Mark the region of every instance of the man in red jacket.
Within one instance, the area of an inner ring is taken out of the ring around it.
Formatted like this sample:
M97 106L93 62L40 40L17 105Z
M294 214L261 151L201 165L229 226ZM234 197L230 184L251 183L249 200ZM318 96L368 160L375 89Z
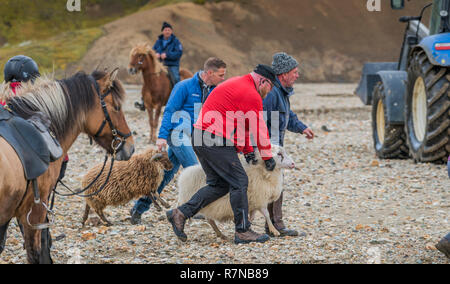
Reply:
M185 221L195 215L204 207L230 192L230 200L234 215L235 229L235 243L265 242L270 238L265 234L259 234L251 230L248 218L248 201L247 197L248 177L239 160L238 153L243 152L248 162L254 161L254 152L251 142L251 137L256 143L267 168L271 172L275 166L275 162L271 154L271 146L267 128L263 118L263 107L262 100L270 91L276 81L275 74L270 66L258 65L254 72L244 76L232 78L215 88L204 104L197 122L194 126L192 141L193 148L206 175L207 185L199 190L189 201L173 210L167 211L167 217L177 237L184 242L188 239L184 231Z

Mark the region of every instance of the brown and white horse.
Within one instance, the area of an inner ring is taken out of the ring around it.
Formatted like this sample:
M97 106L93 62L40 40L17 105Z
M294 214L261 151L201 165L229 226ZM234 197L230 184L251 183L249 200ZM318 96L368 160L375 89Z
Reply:
M10 97L7 101L9 107L18 115L26 119L37 112L42 112L50 119L52 131L66 153L82 131L93 138L96 142L110 153L115 152L113 141L122 140L121 147L116 154L116 160L129 160L134 152L134 142L132 137L125 139L117 134L128 136L130 131L121 108L122 103L125 98L125 92L120 82L115 79L117 71L109 73L97 71L90 76L81 72L67 79L56 81L42 78L37 80L33 85L24 85L17 97ZM57 181L63 158L51 163L47 171L37 179L39 194L43 204L33 204L34 197L32 188L27 183L22 165L14 150L4 139L0 137L0 253L3 251L6 239L6 233L10 220L15 217L22 226L28 263L52 263L50 255L49 234L48 230L38 230L30 224L41 224L45 222L47 217L47 209L42 205L48 205L49 196ZM112 123L101 127L107 113ZM113 125L116 131L112 130L109 125ZM27 218L29 212L33 213Z
M143 78L142 97L149 116L150 132L150 143L156 142L157 136L156 132L157 130L162 107L166 105L173 87L169 78L169 76L165 67L156 57L156 55L152 48L147 44L140 44L133 48L130 53L130 60L128 70L130 74L134 75L141 71ZM181 80L190 78L194 75L189 71L183 68L180 68L180 76Z

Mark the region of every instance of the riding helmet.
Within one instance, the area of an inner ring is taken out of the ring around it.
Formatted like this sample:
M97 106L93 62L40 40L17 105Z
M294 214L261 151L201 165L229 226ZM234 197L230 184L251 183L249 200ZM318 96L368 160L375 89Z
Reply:
M33 81L40 76L39 70L37 65L35 61L29 57L23 55L19 55L13 57L9 59L4 68L4 78L6 82L26 82L30 80Z

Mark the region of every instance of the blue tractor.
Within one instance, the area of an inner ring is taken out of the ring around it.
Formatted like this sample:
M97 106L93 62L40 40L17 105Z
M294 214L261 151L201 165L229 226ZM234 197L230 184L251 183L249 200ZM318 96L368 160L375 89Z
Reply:
M447 162L447 158L450 154L450 6L450 0L435 0L423 8L419 16L406 16L400 18L400 22L407 24L400 56L399 62L366 63L363 68L363 73L358 87L355 92L366 105L372 105L372 128L375 151L378 157L384 159L405 159L411 157L417 162L427 162L440 163ZM422 24L423 12L430 7L431 11L429 28ZM392 9L402 9L404 5L404 0L391 0Z

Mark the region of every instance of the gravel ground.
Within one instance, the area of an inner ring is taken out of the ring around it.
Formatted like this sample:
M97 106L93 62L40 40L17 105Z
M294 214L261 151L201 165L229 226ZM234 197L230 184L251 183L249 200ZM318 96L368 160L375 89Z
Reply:
M93 215L90 224L82 229L80 223L84 209L84 201L77 197L66 198L58 197L55 207L58 215L51 235L60 239L54 242L52 254L55 263L289 263L450 263L447 259L435 249L434 244L449 231L450 183L444 165L415 164L410 160L378 160L374 153L371 134L370 107L363 106L357 97L352 95L355 85L347 84L303 84L296 86L297 94L291 99L292 107L302 120L316 132L317 138L311 142L299 135L288 133L286 139L287 152L292 155L297 165L296 170L285 172L285 198L284 209L285 221L289 227L303 232L299 238L274 238L263 244L238 245L218 239L207 223L201 220L194 220L185 228L189 238L188 243L182 243L177 240L163 212L158 212L153 208L143 216L143 224L135 227L129 223L129 210L133 204L105 210L114 224L110 228L96 224L97 219ZM73 187L79 187L84 173L93 165L103 161L103 151L98 147L90 146L84 134L76 142L70 152L70 161L65 181ZM130 126L135 132L135 142L139 153L148 146L148 119L146 113L137 111L133 106L134 102L140 95L138 86L127 86L128 98L124 109ZM7 247L0 258L0 263L26 263L26 258L19 230L14 222L10 227ZM162 196L172 204L176 203L177 190L172 181ZM223 232L232 240L234 236L233 225L228 223L219 225ZM257 215L252 228L263 233L264 223L262 216Z

